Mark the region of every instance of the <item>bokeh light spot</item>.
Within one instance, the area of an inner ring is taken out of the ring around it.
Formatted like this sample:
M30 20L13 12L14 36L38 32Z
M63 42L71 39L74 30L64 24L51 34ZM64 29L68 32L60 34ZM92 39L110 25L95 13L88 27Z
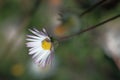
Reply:
M12 75L17 77L21 76L24 72L24 66L21 64L16 64L12 66L11 71Z

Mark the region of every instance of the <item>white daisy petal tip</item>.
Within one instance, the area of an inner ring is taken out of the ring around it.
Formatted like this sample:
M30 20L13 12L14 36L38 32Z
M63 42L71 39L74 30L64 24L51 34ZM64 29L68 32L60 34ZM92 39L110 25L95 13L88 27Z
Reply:
M46 33L46 29L45 28L41 29L44 30L42 31Z
M53 56L53 46L51 40L47 34L45 33L47 33L45 29L44 30L44 27L42 31L38 31L35 27L33 30L31 29L28 30L34 34L32 35L27 35L27 39L25 39L29 42L26 43L26 47L30 48L29 49L28 51L30 52L27 54L32 55L33 60L38 66L45 67L49 65L51 65L53 57L52 54Z

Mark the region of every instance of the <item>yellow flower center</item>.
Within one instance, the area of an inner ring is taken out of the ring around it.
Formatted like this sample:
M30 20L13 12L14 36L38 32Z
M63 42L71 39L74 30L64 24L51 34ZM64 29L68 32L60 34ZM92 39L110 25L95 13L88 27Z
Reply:
M42 42L42 48L45 50L50 50L52 45L50 41L48 39L44 39Z

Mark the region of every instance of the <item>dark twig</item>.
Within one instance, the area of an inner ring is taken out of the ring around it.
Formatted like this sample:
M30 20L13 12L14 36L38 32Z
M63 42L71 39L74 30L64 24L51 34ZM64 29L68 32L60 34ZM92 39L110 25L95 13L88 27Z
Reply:
M103 21L95 25L83 30L68 36L63 37L57 40L60 42L71 38L75 36L79 35L83 33L94 29L101 26L102 25L108 22L118 18L120 17L120 14L117 15L113 17Z
M69 9L63 9L59 10L62 12L60 13L58 14L62 16L63 16L63 13L66 12L76 13L80 16L78 17L82 17L88 13L92 11L98 7L106 1L108 0L101 0L99 1L86 10L81 13L78 11L73 11Z
M93 11L93 10L105 2L107 0L102 0L98 2L94 5L89 8L85 11L79 15L81 17L88 13L89 12Z

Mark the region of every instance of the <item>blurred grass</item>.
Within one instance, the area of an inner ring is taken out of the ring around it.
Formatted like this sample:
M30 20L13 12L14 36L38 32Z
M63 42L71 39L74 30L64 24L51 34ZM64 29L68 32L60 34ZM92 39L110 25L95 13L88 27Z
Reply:
M101 27L90 32L87 32L79 36L77 36L71 39L59 44L55 51L56 60L58 63L57 69L54 75L45 78L45 80L119 80L120 78L119 76L120 74L117 68L111 59L108 59L107 55L105 58L105 53L101 47L97 44L97 40L94 33L97 30L101 30ZM28 51L26 50L28 50L25 46L25 35L29 33L27 28L32 28L34 27L40 30L42 27L51 25L50 24L50 18L52 18L50 14L48 9L52 9L47 7L49 7L45 2L40 4L38 9L35 13L34 15L30 16L30 20L27 25L22 26L26 26L21 33L16 37L19 37L19 35L23 35L23 41L17 46L17 50L13 51L12 54L4 53L5 57L2 57L0 63L0 80L39 80L39 78L34 77L29 74L29 70L30 70L28 65L30 62L31 57L27 55ZM0 8L0 28L2 31L5 27L6 29L10 26L3 26L3 24L9 24L5 21L9 20L13 19L13 24L15 20L16 22L16 17L19 21L20 16L24 15L24 11L28 11L29 8L25 7L25 10L19 0L18 1L14 0L11 1L7 0L2 0L3 4ZM104 10L103 6L98 8L81 18L80 19L81 26L79 28L84 29L92 25L99 23L100 21L105 19L113 15L120 14L120 5L119 5L114 8L110 10ZM64 1L62 5L64 6L62 7L66 9L70 8L69 9L82 12L83 11L87 9L82 7L80 7L72 0L68 1ZM24 73L18 76L13 75L11 72L11 68L17 64L21 64L24 71ZM0 51L0 55L3 55L2 51L3 47L6 48L7 46L3 45L7 43L7 41L4 34L1 30L0 33L0 43L1 47ZM25 0L28 2L25 4L24 2L24 6L33 3L33 1ZM7 54L11 57L5 58ZM91 4L92 2L90 1L86 4ZM12 34L9 31L8 29L8 34ZM31 5L27 7L29 7L31 8ZM76 14L73 15L77 15L77 12ZM17 27L20 25L16 26Z

